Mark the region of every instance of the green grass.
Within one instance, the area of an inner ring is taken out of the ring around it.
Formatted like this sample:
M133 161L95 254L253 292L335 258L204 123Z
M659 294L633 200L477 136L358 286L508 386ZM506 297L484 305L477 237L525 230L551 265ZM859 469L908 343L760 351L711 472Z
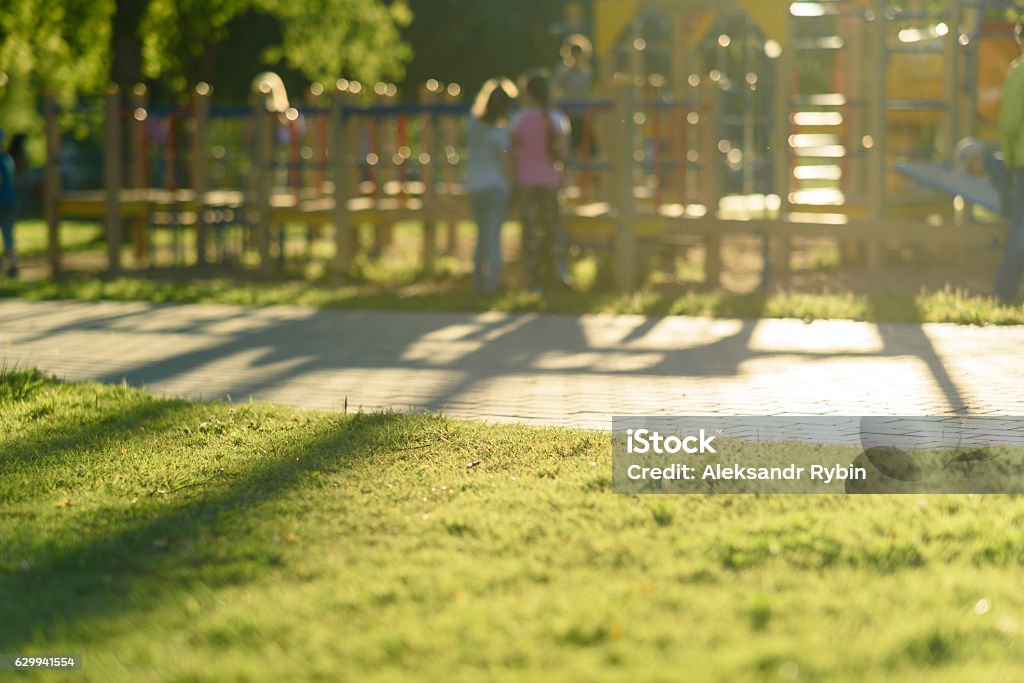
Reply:
M396 224L393 245L383 258L369 258L364 251L355 258L347 285L333 282L325 266L333 253L333 244L322 236L312 243L312 260L306 260L305 227L289 224L289 279L213 278L131 276L112 279L90 276L22 281L0 280L0 296L39 299L144 301L163 303L220 303L253 306L283 305L394 310L483 311L571 313L627 313L651 315L684 315L743 318L849 319L876 322L942 322L983 325L1024 324L1024 305L1004 305L990 297L952 288L908 293L806 292L785 290L768 293L737 294L700 286L701 268L683 258L676 258L674 275L659 272L650 264L640 291L629 295L617 294L600 274L596 257L586 254L575 261L576 291L554 291L542 297L515 288L495 297L479 296L472 290L466 254L439 256L432 276L421 272L421 236L416 224ZM93 224L65 223L61 230L66 251L103 251L101 229ZM37 256L45 252L45 227L39 220L19 223L19 252ZM839 250L816 245L801 257L814 270L835 270ZM163 229L154 234L164 265L169 265L171 234ZM473 243L475 232L471 223L456 225L460 250ZM370 230L361 233L364 250L372 243ZM517 227L510 224L506 237L515 244ZM187 233L185 251L193 250Z
M553 292L543 297L517 289L492 297L475 294L466 278L454 277L443 280L420 280L410 277L406 283L390 285L366 279L357 284L335 285L301 282L249 282L227 279L204 279L184 282L136 277L124 277L110 280L93 277L81 277L64 280L0 281L0 296L34 299L145 301L160 303L219 303L251 306L288 305L358 309L466 311L494 310L507 312L590 313L626 313L652 315L686 315L753 319L760 318L844 319L878 322L942 322L977 325L1024 325L1024 305L1003 305L990 297L973 295L952 289L909 295L816 294L783 291L767 294L734 294L722 291L690 291L678 293L652 287L630 295L598 290Z
M77 252L104 249L104 229L101 224L89 222L61 221L61 246L65 252ZM29 257L45 255L47 251L47 226L43 220L24 220L17 223L16 230L17 250L20 255Z
M1024 557L1024 498L994 496L716 496L635 497L611 494L609 438L607 434L457 422L436 415L334 414L252 405L198 404L158 399L124 387L58 383L31 372L7 372L0 384L0 652L78 652L86 657L82 673L24 675L18 680L165 681L317 680L342 681L618 680L641 681L993 681L1019 678L1024 607L1019 580Z

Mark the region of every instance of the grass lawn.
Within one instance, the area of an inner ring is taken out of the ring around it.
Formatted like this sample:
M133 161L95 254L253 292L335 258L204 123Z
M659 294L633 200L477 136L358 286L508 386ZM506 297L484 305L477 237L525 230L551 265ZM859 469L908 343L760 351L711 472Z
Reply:
M61 227L61 241L62 249L67 252L74 252L90 250L104 250L104 228L100 223L72 221L63 221ZM18 222L16 231L18 253L22 256L44 256L47 252L47 228L45 222L38 220L27 220Z
M346 285L327 285L304 282L251 282L213 278L184 282L137 277L115 278L82 277L66 280L0 281L0 297L39 299L145 301L160 303L216 303L255 306L294 305L356 309L404 310L537 312L583 314L602 313L703 316L750 319L768 318L845 319L875 322L941 322L976 325L1024 325L1024 306L1001 304L987 296L974 296L951 290L908 295L816 294L784 291L768 294L735 294L722 291L691 291L677 295L649 288L628 296L607 291L558 291L542 296L515 289L493 297L475 294L467 280L427 281L390 285L369 281Z
M252 306L293 305L355 309L403 310L536 312L581 314L605 313L702 316L751 319L769 318L844 319L878 322L942 322L977 325L1024 325L1024 306L999 304L990 297L974 296L951 290L907 295L816 294L784 291L768 294L734 294L722 291L691 291L675 295L651 287L631 295L592 290L552 292L543 296L515 289L493 297L475 294L467 279L416 281L393 285L367 280L357 284L337 285L313 284L304 281L258 282L223 279L199 279L185 282L137 277L111 279L80 277L58 281L48 279L29 281L0 280L0 297L39 299L145 301L160 303L220 303Z
M962 324L1024 324L1024 305L1002 305L992 298L949 287L906 293L869 293L784 290L764 293L739 294L697 286L700 272L682 261L677 266L683 282L666 282L664 273L650 272L639 292L623 296L599 280L596 259L588 255L575 262L576 291L554 291L543 297L516 288L494 297L476 295L472 287L467 254L439 256L436 273L429 277L420 272L420 237L417 225L399 224L395 229L395 245L384 258L357 257L349 284L332 283L323 268L334 247L322 239L312 244L318 260L307 262L295 256L288 279L220 278L196 278L192 274L164 277L131 276L112 279L84 275L56 281L48 278L19 281L0 279L0 296L45 299L147 301L169 303L220 303L259 306L279 304L325 307L402 310L541 312L560 313L624 313L654 315L688 315L752 319L765 318L847 319L877 322L946 322ZM104 250L95 225L71 223L63 226L65 246L69 251ZM19 224L19 242L33 254L45 252L45 226L37 220ZM464 249L474 241L474 228L469 224L458 224L459 243ZM306 230L294 224L289 229L295 238ZM171 238L163 232L155 238L162 244ZM304 241L294 249L305 254ZM824 259L805 255L811 261Z
M632 497L610 493L610 446L607 434L457 422L440 416L306 412L263 405L200 404L158 399L125 387L58 383L29 372L6 372L0 383L0 652L82 653L83 672L25 674L17 680L166 681L230 680L637 681L998 681L1019 679L1024 653L1024 596L1019 589L1024 553L1024 498L996 496L718 496Z

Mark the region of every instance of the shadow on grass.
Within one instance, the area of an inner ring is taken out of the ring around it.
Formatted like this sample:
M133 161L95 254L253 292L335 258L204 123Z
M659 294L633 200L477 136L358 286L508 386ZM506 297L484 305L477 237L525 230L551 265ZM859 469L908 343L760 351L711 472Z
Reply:
M74 455L76 451L104 449L118 442L132 438L142 431L171 421L176 417L195 409L184 401L158 400L142 396L135 405L112 413L100 413L89 419L82 420L73 426L65 423L58 429L47 425L46 417L51 411L45 408L31 417L38 421L38 426L29 427L18 433L0 439L3 455L0 465L0 475L10 469L30 460L37 466L53 467L61 464L64 457ZM97 398L96 401L108 402L110 398Z
M90 629L102 630L102 620L133 612L142 612L168 599L168 595L201 581L207 585L232 585L254 580L282 565L282 555L269 548L245 548L237 536L256 524L238 523L246 517L258 515L260 506L308 481L312 472L340 472L369 457L395 435L394 422L403 419L390 413L344 417L319 427L298 445L286 437L267 447L267 455L254 458L249 469L226 480L218 480L177 501L168 496L166 505L139 505L124 513L101 509L78 514L75 527L102 530L92 538L72 538L48 556L41 550L21 562L22 569L0 577L0 604L4 605L0 631L0 651L17 651L19 646L51 639L66 626L86 622ZM224 543L220 535L231 532L233 543Z
M35 466L55 467L61 464L64 457L86 450L102 449L156 427L171 423L177 417L194 410L195 406L184 401L158 400L144 394L103 387L91 395L84 393L59 395L53 399L59 406L44 403L19 416L20 421L30 423L16 433L0 435L0 476L8 475L30 461ZM21 402L43 391L59 386L59 382L34 369L0 368L0 409L17 416ZM65 420L57 428L46 418L53 413L71 407L79 409L74 420ZM126 405L127 397L132 401Z

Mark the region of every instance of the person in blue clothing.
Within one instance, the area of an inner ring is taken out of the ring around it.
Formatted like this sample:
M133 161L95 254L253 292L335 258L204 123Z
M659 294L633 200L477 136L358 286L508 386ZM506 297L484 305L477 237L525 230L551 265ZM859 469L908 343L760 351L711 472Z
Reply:
M2 239L4 249L3 256L7 268L6 272L9 277L18 277L18 266L15 248L14 233L17 211L17 192L15 182L15 167L14 160L5 148L5 132L0 128L0 235Z
M467 160L464 184L469 194L470 207L478 229L478 235L474 261L474 280L478 292L489 295L497 293L501 280L502 261L501 246L501 232L509 205L511 168L509 156L510 139L507 124L512 105L518 94L516 87L508 79L491 79L485 84L476 98L466 130L466 144Z

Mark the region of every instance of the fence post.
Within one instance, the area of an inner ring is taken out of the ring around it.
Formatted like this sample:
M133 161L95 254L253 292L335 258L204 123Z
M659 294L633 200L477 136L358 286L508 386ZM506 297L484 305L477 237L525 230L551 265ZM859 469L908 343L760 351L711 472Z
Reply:
M335 253L333 267L339 278L348 270L353 255L351 245L352 227L348 210L348 202L353 193L348 156L358 156L359 149L349 150L348 123L345 119L345 99L349 92L349 83L341 78L336 84L334 95L331 102L331 177L335 202L332 216L335 230Z
M871 129L872 147L869 161L868 178L868 216L876 226L884 220L888 177L887 148L888 38L886 18L887 0L874 0L872 7L871 47L867 52L866 72L873 75L871 99ZM878 240L871 240L866 246L866 262L869 270L878 270L881 266L882 248ZM957 31L957 27L950 27L950 31Z
M274 127L275 116L267 107L265 98L259 94L254 99L253 111L255 122L255 132L256 138L254 152L252 192L250 214L253 219L254 238L260 257L260 270L266 274L272 268L272 260L270 254L270 209L273 184L272 153L274 138Z
M193 97L193 115L194 127L192 139L192 180L196 211L196 265L200 267L207 265L207 246L208 228L205 209L207 202L206 194L210 191L208 158L209 148L209 125L212 88L207 82L200 82L195 87Z
M148 114L147 89L144 83L136 83L133 87L129 100L130 108L130 130L128 135L129 149L128 175L130 187L135 190L142 190L147 187L146 176L146 130ZM133 218L130 224L130 231L136 263L142 262L147 257L148 219Z
M441 121L440 127L444 137L444 158L440 160L443 165L443 179L446 189L446 200L450 202L460 198L452 192L458 183L456 162L459 131L457 118L451 115L445 115ZM445 230L446 236L444 250L446 254L454 254L456 249L458 234L456 220L449 219L445 223ZM443 102L450 105L459 102L462 87L456 83L449 83L443 92Z
M614 195L616 213L615 234L613 242L616 287L621 291L628 292L635 290L636 264L634 174L634 156L636 137L634 117L634 82L630 79L625 79L615 84L615 118L618 129L614 139L613 175L614 179Z
M57 115L55 99L53 93L46 93L43 104L47 146L44 185L44 210L47 227L48 247L47 252L52 277L59 277L61 270L61 251L59 231L60 220L58 203L61 192L60 157L60 129Z
M108 88L105 95L104 176L106 232L108 254L108 269L111 274L117 274L121 269L122 220L121 201L122 176L123 172L120 115L120 99L118 86L112 83Z
M351 162L347 170L352 196L361 197L365 194L372 194L371 183L363 180L365 168L367 178L371 177L368 155L364 154L364 145L368 140L369 129L366 123L366 117L349 116L342 129ZM360 233L361 224L350 219L350 228L348 238L348 251L351 260L361 250ZM343 101L356 108L360 105L363 86L359 81L348 81L348 93L342 95Z
M774 161L773 178L779 200L779 218L784 219L790 210L790 192L793 175L792 152L789 140L792 128L790 124L791 106L791 79L795 65L794 47L790 45L783 48L781 53L772 61L775 69L775 124L773 134ZM789 236L765 234L770 246L769 256L773 261L770 270L781 283L788 279L790 272L791 241Z
M866 74L863 66L868 52L868 27L864 17L859 15L851 18L850 23L847 58L850 64L847 70L848 83L847 96L854 104L845 107L843 124L847 133L847 154L849 155L846 167L850 176L842 179L845 189L846 200L860 202L864 199L865 165L864 153L865 122L866 114L863 103L866 99Z
M868 197L868 180L866 172L868 160L865 155L870 151L865 147L870 113L864 103L870 101L868 97L868 86L871 75L865 65L871 47L869 43L870 29L865 9L846 20L847 31L843 38L848 47L846 57L848 64L845 70L847 105L842 111L843 119L842 123L845 133L847 158L840 185L847 203L864 203ZM864 257L863 241L847 238L839 241L841 263L845 264L863 261Z
M943 152L943 162L952 162L953 153L959 140L960 130L959 100L960 92L960 27L962 8L960 0L947 0L946 7L949 15L946 21L948 30L943 42L944 73L943 78L943 95L948 108L945 128L945 138Z
M703 87L705 108L700 117L701 129L699 136L701 173L701 200L712 225L717 217L721 193L721 170L718 128L720 119L722 92L719 83L708 79ZM712 230L704 237L705 255L705 283L716 287L720 284L721 266L721 251L720 236Z
M131 119L132 130L129 139L130 148L129 161L129 175L132 188L140 189L146 187L146 164L145 160L146 148L146 123L148 116L147 87L142 83L138 83L133 86L130 99Z
M379 205L388 200L386 190L392 177L392 160L393 148L392 121L389 116L377 114L372 117L373 138L371 144L376 155L376 162L374 195ZM379 258L390 244L392 236L391 226L383 211L377 211L372 255ZM389 92L389 83L379 82L374 85L374 97L372 103L378 107L387 107L392 99Z
M773 178L779 200L779 212L780 218L788 213L792 173L791 152L789 140L791 130L790 121L791 109L790 105L791 77L794 61L792 57L792 47L786 47L772 62L775 68L774 89L774 125L772 145L773 153Z
M307 126L311 127L310 137L313 148L313 154L312 158L316 160L316 168L312 175L313 180L310 184L314 189L313 197L322 197L324 193L324 185L327 178L327 171L330 122L323 111L325 90L324 86L319 83L313 83L308 90L308 99L309 105L317 110L315 113L311 112L307 118Z
M437 162L437 140L434 115L425 112L422 116L422 125L420 139L420 158L421 180L424 184L423 201L423 271L428 274L433 273L436 264L437 242L437 204L435 171ZM422 88L420 94L421 103L427 106L436 103L440 84L431 78Z

